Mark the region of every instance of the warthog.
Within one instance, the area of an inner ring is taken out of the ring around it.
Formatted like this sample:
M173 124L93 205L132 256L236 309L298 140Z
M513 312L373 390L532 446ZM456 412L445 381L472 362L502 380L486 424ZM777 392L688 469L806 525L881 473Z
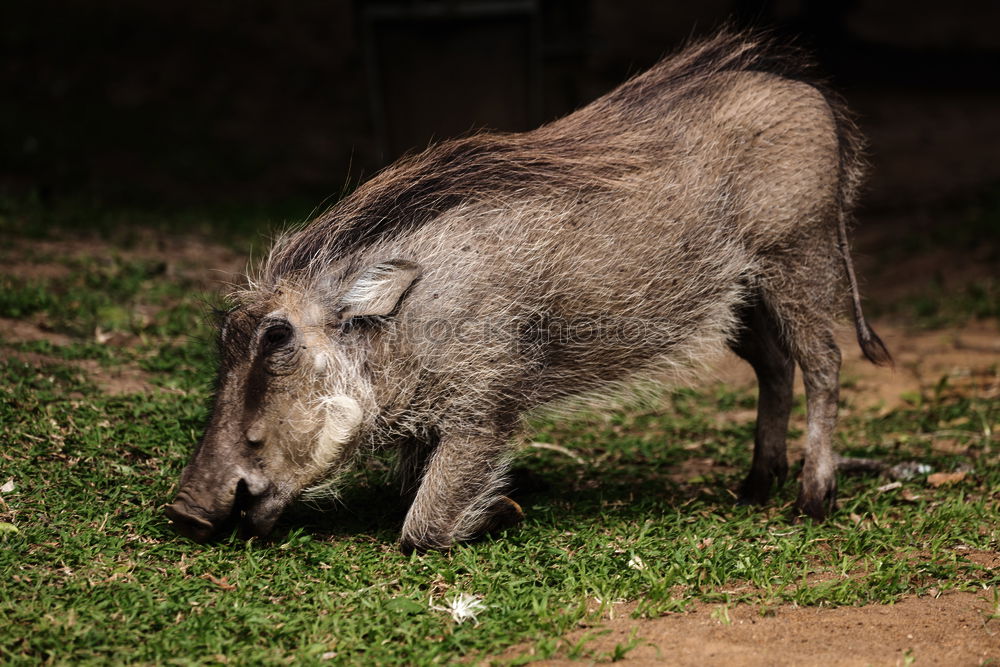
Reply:
M762 504L787 474L786 437L796 364L802 370L807 398L808 428L797 511L822 520L835 502L836 460L830 444L838 410L840 352L834 340L834 319L851 304L859 344L868 360L889 364L889 353L863 317L845 232L863 175L862 139L839 98L805 80L801 56L782 52L755 35L724 32L690 46L573 114L526 133L482 133L438 144L389 167L304 228L281 237L221 321L219 378L212 417L167 513L182 533L202 541L237 519L248 535L266 535L294 498L331 486L359 452L390 448L396 451L403 490L413 496L400 536L403 550L445 549L521 512L504 494L513 436L527 410L622 388L648 378L675 380L691 375L728 346L753 366L761 387L752 466L739 491L742 501Z

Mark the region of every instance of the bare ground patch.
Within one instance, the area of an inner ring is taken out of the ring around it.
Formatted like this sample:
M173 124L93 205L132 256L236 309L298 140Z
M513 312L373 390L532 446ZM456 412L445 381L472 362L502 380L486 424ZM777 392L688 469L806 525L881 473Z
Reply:
M246 265L246 257L226 247L197 236L172 236L146 229L136 229L129 247L94 237L63 239L12 239L0 253L0 273L28 280L46 280L64 278L80 263L110 262L112 257L128 261L137 260L163 263L163 276L169 279L183 279L196 290L223 291L227 284L239 283ZM0 358L17 359L33 366L60 365L77 368L103 392L114 396L154 391L148 374L132 364L118 364L107 368L94 360L68 360L33 352L18 351L0 345ZM0 340L10 343L47 342L55 346L64 346L79 343L82 339L49 329L41 313L19 319L0 318ZM116 347L129 347L137 343L137 336L121 331L104 332L98 328L90 340ZM142 320L151 321L159 308L148 304L131 305L132 313Z
M103 392L110 395L125 395L152 392L157 388L149 382L149 375L140 369L130 365L121 365L111 368L102 367L96 360L65 360L37 353L0 348L0 358L18 360L37 368L47 365L61 365L78 369Z
M38 353L16 350L0 346L0 358L19 360L35 367L41 367L47 365L62 365L77 368L103 392L112 395L122 395L149 392L155 388L148 380L148 374L133 365L118 365L112 368L104 367L95 360L66 360ZM0 339L9 342L35 342L44 341L56 346L66 346L76 341L73 337L56 332L48 331L29 321L6 318L0 318Z
M71 344L74 339L67 335L46 330L34 323L26 319L0 318L0 338L13 342L31 342L46 341L54 345L61 346Z
M894 356L895 364L893 368L876 367L861 357L852 331L842 330L837 338L844 357L842 376L844 387L841 394L849 410L877 407L884 413L906 404L922 393L932 391L946 376L948 384L983 398L1000 398L1000 323L994 320L971 321L963 326L942 330L925 331L890 322L876 322L875 327ZM737 387L753 387L756 383L752 369L735 355L727 354L725 360L718 366L714 375L718 381ZM804 393L800 374L796 375L796 393Z
M239 281L247 266L247 255L199 236L191 235L170 235L146 229L136 229L133 241L127 246L97 238L85 237L58 240L50 239L13 239L0 256L6 263L3 273L29 279L44 279L61 277L67 275L71 263L92 260L102 261L112 257L130 260L164 262L164 274L169 277L185 278L207 289Z
M948 592L937 597L907 597L895 604L836 608L783 606L767 608L746 604L732 606L697 604L688 612L647 620L632 620L627 614L608 621L603 627L608 632L586 643L586 652L593 657L611 656L616 647L639 641L621 662L636 665L691 665L722 664L738 666L769 665L893 665L918 664L979 665L1000 658L1000 619L990 617L998 613L987 593ZM585 638L588 630L578 630L564 638L567 648ZM541 665L575 664L572 660L560 659L537 662Z
M227 285L240 283L247 264L247 256L199 235L173 235L144 228L129 230L130 238L127 244L92 236L58 239L12 239L0 253L0 273L23 279L40 281L63 278L71 273L75 266L101 265L115 260L156 262L162 264L162 275L167 279L182 280L195 291L225 291ZM146 372L129 363L106 367L93 360L66 360L37 353L18 351L0 346L0 358L18 359L34 366L57 364L77 368L106 394L118 395L148 392L154 389ZM9 343L45 341L59 347L81 342L80 338L50 330L40 313L20 319L0 318L0 339ZM98 327L91 340L104 345L129 348L137 343L137 336L121 331L104 332ZM152 321L161 307L140 303L130 306L132 313L141 321Z

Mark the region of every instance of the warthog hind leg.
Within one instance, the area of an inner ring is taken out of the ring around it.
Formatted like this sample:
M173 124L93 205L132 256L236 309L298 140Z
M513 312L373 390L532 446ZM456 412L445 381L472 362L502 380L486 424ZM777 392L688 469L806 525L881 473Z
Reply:
M752 366L758 379L759 389L753 459L749 473L740 486L738 500L742 504L762 504L767 502L774 487L782 484L787 476L786 438L793 393L794 363L783 342L773 316L759 299L741 313L742 327L736 340L731 342L732 350Z

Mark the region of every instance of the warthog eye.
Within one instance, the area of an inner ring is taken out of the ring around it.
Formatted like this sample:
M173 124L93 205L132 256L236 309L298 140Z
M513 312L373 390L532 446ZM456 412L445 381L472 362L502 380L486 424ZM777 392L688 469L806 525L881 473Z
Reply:
M377 317L361 316L355 316L344 320L339 326L341 333L345 334L349 334L356 330L363 330L377 325L381 318Z
M262 338L263 352L267 354L286 344L292 338L292 330L290 326L286 324L280 324L269 327L264 333Z

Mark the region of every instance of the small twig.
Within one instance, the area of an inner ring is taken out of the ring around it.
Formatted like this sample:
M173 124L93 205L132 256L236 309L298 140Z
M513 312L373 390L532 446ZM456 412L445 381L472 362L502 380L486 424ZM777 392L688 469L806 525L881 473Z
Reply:
M355 591L355 594L365 593L366 592L377 588L381 588L391 586L399 583L399 579L393 579L393 580L385 582L375 584Z
M580 456L568 449L562 446L554 444L541 442L531 442L527 445L534 448L550 450L560 453L572 459L579 465L586 465L586 461Z
M848 473L873 473L878 474L883 472L888 466L883 462L872 459L837 456L837 461L836 463L838 471Z
M921 433L907 434L907 437L919 440L932 440L944 437L979 437L980 433L975 431L951 429L946 429L927 433Z

